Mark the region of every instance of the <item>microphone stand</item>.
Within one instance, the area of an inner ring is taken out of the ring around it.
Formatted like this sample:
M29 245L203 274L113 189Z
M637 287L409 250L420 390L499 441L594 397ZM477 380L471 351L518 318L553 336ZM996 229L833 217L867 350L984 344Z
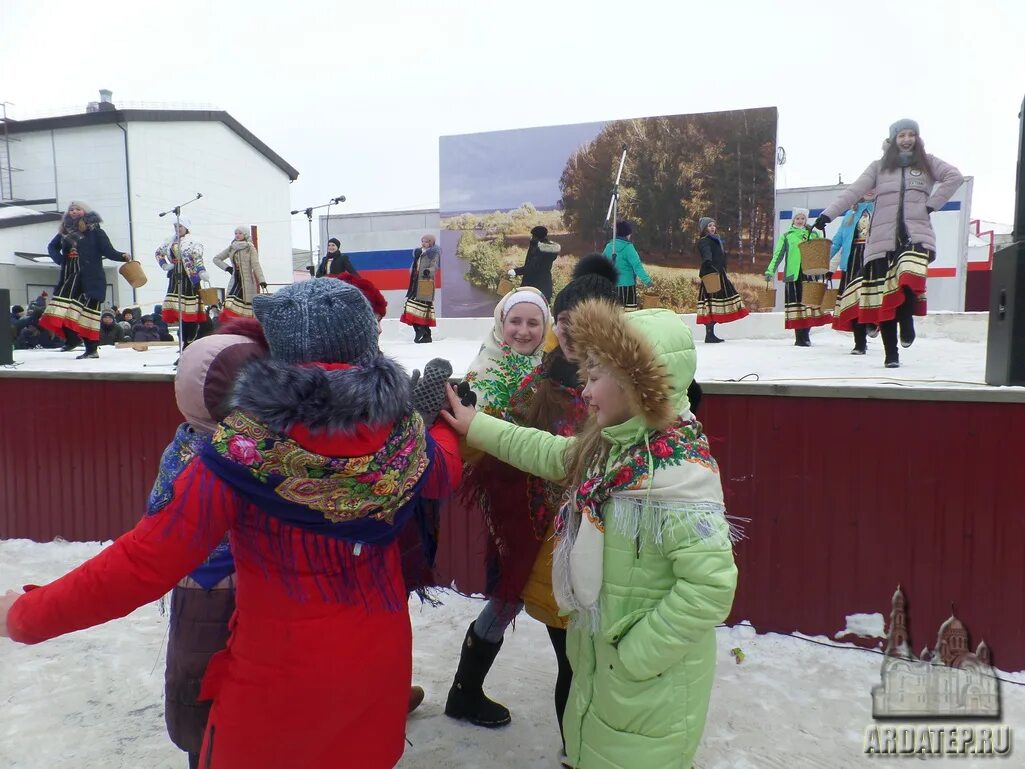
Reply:
M177 258L174 264L175 282L181 297L181 290L183 283L183 279L188 277L184 271L183 256L181 252L180 219L181 208L194 202L203 197L202 193L197 193L195 197L158 214L160 218L168 214L173 213L175 217L174 230L174 240L170 248L171 257L175 259L175 252L177 246ZM176 369L184 348L184 333L183 322L184 307L179 302L178 315L178 358L172 366ZM144 364L145 367L152 364Z
M611 228L612 255L612 260L614 265L616 264L617 250L615 228L618 217L619 186L626 159L628 148L627 144L622 144L622 153L616 177L614 182L609 205L605 222L605 226Z
M312 242L313 216L313 211L333 206L346 200L345 196L339 196L332 199L327 203L322 205L293 210L290 213L294 215L301 213L305 215L308 221L309 243L309 250L311 266L314 268L314 277L319 265L319 259L315 259Z

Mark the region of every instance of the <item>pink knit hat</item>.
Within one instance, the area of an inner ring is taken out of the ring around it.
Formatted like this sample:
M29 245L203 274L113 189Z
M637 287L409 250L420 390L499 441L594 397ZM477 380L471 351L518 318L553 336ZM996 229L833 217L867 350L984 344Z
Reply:
M251 337L229 333L212 335L196 340L184 350L178 365L175 381L175 394L178 407L183 416L195 430L213 434L217 423L229 414L228 403L239 372L250 360L267 356L266 349Z

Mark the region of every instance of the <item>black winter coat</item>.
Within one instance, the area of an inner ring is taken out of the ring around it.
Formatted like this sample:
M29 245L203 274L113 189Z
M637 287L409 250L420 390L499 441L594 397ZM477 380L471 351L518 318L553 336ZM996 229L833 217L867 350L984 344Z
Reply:
M316 272L316 277L322 277L326 275L336 275L347 272L353 275L359 274L352 264L348 255L339 251L334 254L329 253L324 256L319 265Z
M706 235L700 238L698 242L698 248L702 263L702 269L707 261L716 270L720 270L725 271L727 266L727 260L720 238Z
M532 239L529 246L523 266L515 269L516 274L522 276L521 287L533 287L541 291L547 300L551 301L553 291L552 266L559 253L560 248L558 244L548 241L540 241Z
M91 300L102 301L106 295L106 279L103 269L102 259L106 258L113 261L126 262L125 255L115 249L106 233L96 224L85 231L77 244L77 248L83 293ZM65 263L70 249L59 232L48 244L48 252L52 260L61 266L61 277L63 281Z

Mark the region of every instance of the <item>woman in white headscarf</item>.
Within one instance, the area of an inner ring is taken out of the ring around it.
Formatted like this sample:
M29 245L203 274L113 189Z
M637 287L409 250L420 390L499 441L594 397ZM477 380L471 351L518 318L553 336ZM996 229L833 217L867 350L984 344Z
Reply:
M168 290L162 304L161 318L170 325L182 323L182 343L186 346L195 339L200 324L208 319L200 303L198 290L201 283L209 283L209 277L203 261L204 246L191 237L191 221L186 217L179 217L177 225L177 237L173 234L157 248L155 255L159 265L168 275Z

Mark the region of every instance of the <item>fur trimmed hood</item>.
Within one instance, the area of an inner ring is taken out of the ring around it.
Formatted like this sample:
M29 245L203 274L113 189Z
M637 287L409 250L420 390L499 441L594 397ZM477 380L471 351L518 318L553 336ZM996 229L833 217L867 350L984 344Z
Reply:
M676 314L667 310L646 310L626 314L620 308L605 301L589 299L576 306L570 318L569 335L581 361L581 379L585 382L587 362L595 362L609 369L623 387L631 403L633 412L642 418L648 429L663 429L689 407L686 392L694 377L696 366L696 355L690 330Z
M366 366L327 370L316 366L295 366L272 360L257 360L247 366L240 375L231 402L232 407L245 411L268 428L283 433L300 424L311 431L354 432L359 426L378 427L393 423L412 412L410 377L396 361L382 355L373 359Z

